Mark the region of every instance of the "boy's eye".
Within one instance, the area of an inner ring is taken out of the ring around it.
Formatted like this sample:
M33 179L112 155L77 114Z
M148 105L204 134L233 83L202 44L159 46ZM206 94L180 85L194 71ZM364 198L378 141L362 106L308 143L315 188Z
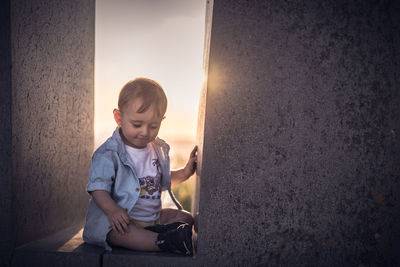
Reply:
M151 126L150 128L154 130L158 128L158 126Z
M141 126L141 124L133 124L133 127L138 128L142 127Z

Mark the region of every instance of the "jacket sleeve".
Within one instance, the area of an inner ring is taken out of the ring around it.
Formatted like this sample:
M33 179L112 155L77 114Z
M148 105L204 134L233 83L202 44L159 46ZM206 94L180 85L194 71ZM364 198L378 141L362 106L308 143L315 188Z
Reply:
M111 193L111 189L114 182L115 178L116 171L114 162L112 157L112 153L96 154L93 157L89 175L89 181L86 189L89 193L96 190L104 190Z

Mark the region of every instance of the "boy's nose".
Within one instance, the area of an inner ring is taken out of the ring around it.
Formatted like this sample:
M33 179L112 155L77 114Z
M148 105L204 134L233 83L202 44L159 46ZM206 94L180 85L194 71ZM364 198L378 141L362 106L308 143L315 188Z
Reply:
M149 132L147 127L143 127L142 131L141 132L141 136L146 137L148 136L148 132Z

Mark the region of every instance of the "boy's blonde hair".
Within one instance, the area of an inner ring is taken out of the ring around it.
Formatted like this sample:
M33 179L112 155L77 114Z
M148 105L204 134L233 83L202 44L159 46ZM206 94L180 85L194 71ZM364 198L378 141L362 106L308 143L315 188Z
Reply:
M120 92L118 102L118 109L123 112L124 107L132 100L136 98L142 98L143 102L142 104L136 112L141 113L145 112L149 107L153 105L157 116L164 116L167 106L167 99L163 89L160 84L153 80L146 78L137 78L130 81L124 85Z

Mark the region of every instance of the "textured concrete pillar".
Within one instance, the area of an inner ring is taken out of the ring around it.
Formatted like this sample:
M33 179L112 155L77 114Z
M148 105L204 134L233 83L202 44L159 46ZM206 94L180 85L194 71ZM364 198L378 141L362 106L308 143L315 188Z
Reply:
M1 209L2 213L1 232L1 245L5 244L17 246L69 226L83 221L88 203L88 198L85 188L93 145L93 133L94 99L93 94L94 66L94 1L39 1L18 0L16 1L5 1L1 11L1 56L1 121L2 125L1 138Z
M205 113L204 124L200 122L202 149L200 180L198 261L220 265L321 266L342 266L399 265L400 227L400 93L400 18L399 1L240 1L214 0L213 12L209 53L208 82L204 96Z
M6 266L12 250L12 222L11 217L12 211L11 207L12 191L11 182L12 184L12 163L11 126L11 52L10 29L10 11L9 13L10 4L9 0L3 2L0 8L0 94L0 123L1 121L0 132L0 212L1 216L0 225L0 266Z

